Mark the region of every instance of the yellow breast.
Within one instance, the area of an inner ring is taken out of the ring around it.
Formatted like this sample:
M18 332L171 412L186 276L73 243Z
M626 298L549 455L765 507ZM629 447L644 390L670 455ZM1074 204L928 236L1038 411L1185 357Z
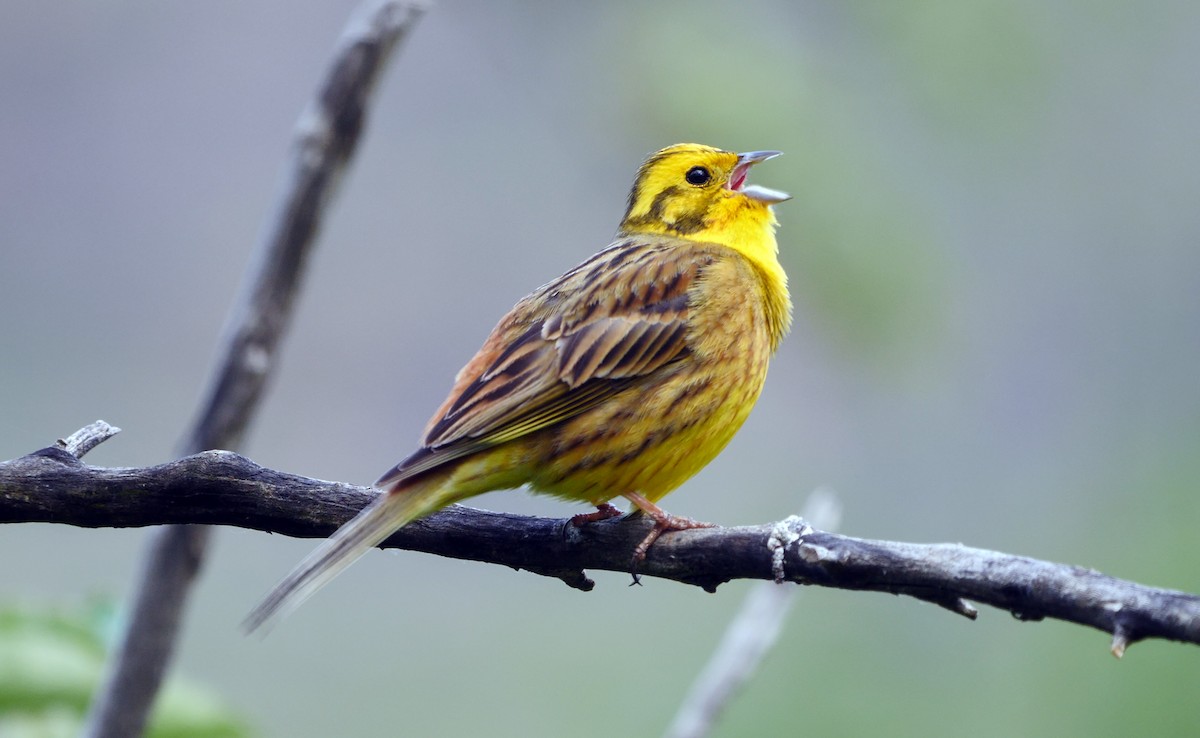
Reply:
M634 383L607 402L529 440L527 449L532 489L555 496L597 504L625 492L637 492L655 502L691 477L720 453L747 418L763 387L770 355L778 340L778 321L773 321L766 283L761 272L740 253L721 246L680 241L675 253L706 262L688 291L688 352L677 361Z

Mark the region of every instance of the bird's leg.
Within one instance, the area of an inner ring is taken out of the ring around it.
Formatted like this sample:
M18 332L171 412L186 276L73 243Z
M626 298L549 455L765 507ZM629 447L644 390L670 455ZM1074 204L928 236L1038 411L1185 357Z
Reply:
M570 518L569 523L577 527L586 524L621 516L623 513L620 509L606 502L605 503L596 504L597 510L589 513L583 513L575 515Z
M622 495L640 510L654 520L655 525L634 550L631 566L631 571L635 584L640 584L639 577L637 573L638 566L643 562L650 548L663 533L670 531L718 527L716 524L698 521L686 517L671 515L638 493L626 493Z

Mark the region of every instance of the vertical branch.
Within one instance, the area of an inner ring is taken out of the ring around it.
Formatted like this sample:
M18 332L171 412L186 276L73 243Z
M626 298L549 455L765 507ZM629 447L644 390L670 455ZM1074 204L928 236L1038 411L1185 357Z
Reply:
M798 538L787 521L780 521L770 541L774 544L776 581L757 583L747 595L740 610L730 623L712 656L693 684L666 732L667 738L703 738L710 733L715 723L738 689L751 678L761 662L777 640L787 613L799 590L795 585L784 581L782 565L784 549ZM804 507L802 517L811 526L827 531L836 530L840 521L840 504L833 492L818 488L809 497Z
M276 351L290 319L308 256L337 185L359 142L369 98L391 54L424 12L423 4L407 2L370 2L346 27L328 74L316 96L295 126L291 168L248 277L227 326L219 362L201 412L181 446L184 455L216 448L233 449L240 445L275 362Z
M234 306L222 340L215 372L199 414L180 445L183 456L212 448L236 449L241 443L276 363L277 350L291 318L292 309L325 209L361 137L369 98L388 60L425 10L422 3L370 0L348 24L318 94L296 124L290 167L280 197L259 245L242 292ZM202 562L210 531L206 526L176 526L155 530L146 549L144 563L130 607L129 621L111 658L106 678L92 705L84 732L88 738L140 736L174 648L190 587Z

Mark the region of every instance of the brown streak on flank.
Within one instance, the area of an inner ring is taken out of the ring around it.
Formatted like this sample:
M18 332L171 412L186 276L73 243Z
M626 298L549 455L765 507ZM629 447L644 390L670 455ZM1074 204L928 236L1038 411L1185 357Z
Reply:
M669 404L668 413L672 413L677 410L679 404L707 390L712 382L711 376L706 376L699 380L687 383L679 390Z
M638 406L624 406L616 412L611 414L608 419L610 425L614 425L621 422L632 420L638 413Z
M565 468L552 475L543 471L542 482L543 484L551 487L560 483L569 476L571 475L572 471L570 468Z
M586 456L571 466L571 472L590 470L609 463L615 458L615 453L610 452L606 452L590 456Z
M693 416L688 418L682 422L673 427L674 433L679 433L692 428L699 424L702 420L701 418Z
M669 434L664 432L665 429L660 429L647 434L637 448L622 454L619 460L620 463L627 463L632 461L640 456L653 446L661 442L664 438L669 437Z
M586 447L604 439L607 433L604 429L595 433L567 438L558 437L558 442L554 443L553 455L556 457L561 457L582 447Z

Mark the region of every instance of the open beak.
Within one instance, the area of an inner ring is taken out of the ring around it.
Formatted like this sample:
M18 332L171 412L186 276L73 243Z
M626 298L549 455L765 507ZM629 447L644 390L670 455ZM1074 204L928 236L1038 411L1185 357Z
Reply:
M755 151L738 154L738 161L729 177L728 188L733 191L738 192L749 198L768 204L773 204L785 201L791 198L790 194L757 185L747 185L746 181L749 170L754 164L779 156L783 152L775 151Z

